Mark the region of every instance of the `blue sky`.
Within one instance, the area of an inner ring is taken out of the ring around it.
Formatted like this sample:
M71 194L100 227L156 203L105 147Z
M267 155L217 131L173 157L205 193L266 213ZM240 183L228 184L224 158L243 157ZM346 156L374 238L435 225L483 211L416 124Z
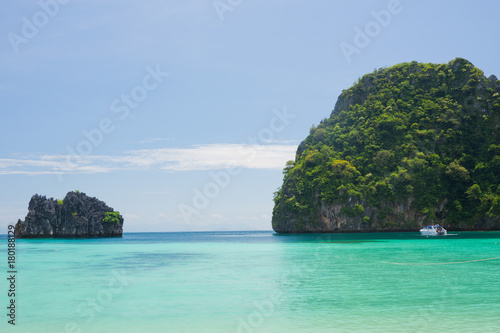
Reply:
M378 68L410 61L445 63L457 57L466 58L489 75L500 75L498 1L348 1L248 0L118 1L42 0L38 1L10 1L2 5L0 16L0 96L1 100L0 163L0 234L25 215L30 197L36 193L62 199L68 191L77 189L104 201L125 216L124 232L154 231L270 229L274 191L281 185L283 168L287 160L292 159L297 146L307 135L311 126L329 115L341 90L348 88L361 76Z

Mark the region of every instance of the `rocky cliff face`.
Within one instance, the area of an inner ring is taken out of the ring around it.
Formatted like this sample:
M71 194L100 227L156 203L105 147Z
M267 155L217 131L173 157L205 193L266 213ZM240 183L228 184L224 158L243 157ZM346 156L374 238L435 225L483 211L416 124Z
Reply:
M24 221L19 220L16 225L15 230L15 234L16 238L62 238L85 237L118 237L122 236L123 228L123 219L119 213L113 221L103 221L107 213L115 212L112 208L96 198L87 196L85 193L73 192L69 192L66 196L63 201L58 201L52 198L47 199L46 197L37 194L33 195L29 203L29 211Z
M412 197L405 202L396 203L390 202L383 203L381 207L370 207L366 202L351 198L347 204L327 204L320 201L318 212L305 217L289 212L284 213L280 218L273 218L273 229L279 233L323 233L364 232L411 232L419 230L422 226L436 223L444 226L450 230L461 231L489 231L500 230L500 219L485 217L478 219L474 225L463 223L452 226L447 224L445 217L448 212L445 208L446 200L439 204L433 212L423 213L413 206L414 198ZM356 205L367 207L361 212L355 213Z

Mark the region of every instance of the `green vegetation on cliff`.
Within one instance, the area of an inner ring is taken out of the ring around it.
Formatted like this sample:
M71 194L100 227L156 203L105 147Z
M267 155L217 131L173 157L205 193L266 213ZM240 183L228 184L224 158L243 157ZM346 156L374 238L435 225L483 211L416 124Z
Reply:
M120 222L120 213L117 211L113 211L115 212L106 212L104 218L103 217L103 222L106 223L119 224Z
M486 220L499 222L500 212L500 138L498 132L500 125L500 82L493 76L486 78L483 72L464 59L458 58L447 64L404 63L365 75L349 89L342 92L330 117L311 128L309 136L299 146L295 161L289 161L284 170L284 184L274 195L273 228L278 232L324 230L321 226L320 207L327 205L343 205L340 214L353 221L356 217L361 224L358 229L363 230L372 221L394 216L389 203L411 202L411 207L429 222L437 221L453 227L478 229Z

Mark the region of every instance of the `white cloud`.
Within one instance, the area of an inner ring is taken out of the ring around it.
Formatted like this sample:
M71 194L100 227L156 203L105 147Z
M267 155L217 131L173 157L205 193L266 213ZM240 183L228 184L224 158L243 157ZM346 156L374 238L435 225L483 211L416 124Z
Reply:
M280 140L272 139L274 140L266 139L261 142L263 142L267 144L275 144L288 145L292 144L297 146L300 142L296 140Z
M124 219L129 220L137 220L141 218L141 216L136 214L126 213L123 214Z
M0 175L11 175L15 174L32 175L61 174L84 174L106 173L123 170L161 170L178 171L222 169L232 167L240 167L254 169L282 169L285 165L286 161L294 159L296 149L296 145L276 145L218 144L210 144L206 145L198 145L187 148L176 148L148 149L128 151L119 156L100 155L82 156L60 155L30 155L25 157L7 158L0 159Z
M142 196L147 196L152 195L156 196L159 195L172 194L172 191L149 191L145 192L133 193L133 195Z
M238 216L237 219L239 220L256 221L260 219L256 216Z
M142 140L138 143L145 144L157 142L171 142L176 140L176 138L147 138Z
M190 148L177 148L155 149L135 151L129 152L133 158L148 166L156 166L166 170L200 170L221 169L236 166L254 169L279 169L283 168L287 160L293 159L296 150L296 146L286 145L252 145L230 144L214 144L210 145L201 145Z

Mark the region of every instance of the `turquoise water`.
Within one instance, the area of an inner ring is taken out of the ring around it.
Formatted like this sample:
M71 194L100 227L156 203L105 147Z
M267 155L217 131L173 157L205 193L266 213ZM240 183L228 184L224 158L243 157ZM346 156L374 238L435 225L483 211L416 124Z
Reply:
M444 237L422 237L415 233L303 235L279 235L267 232L129 233L118 239L58 240L17 240L17 315L15 329L8 325L5 309L0 326L0 332L418 332L498 332L500 328L500 232L461 233ZM1 267L7 276L6 236L0 236ZM8 305L7 282L5 278L0 284L2 309Z

